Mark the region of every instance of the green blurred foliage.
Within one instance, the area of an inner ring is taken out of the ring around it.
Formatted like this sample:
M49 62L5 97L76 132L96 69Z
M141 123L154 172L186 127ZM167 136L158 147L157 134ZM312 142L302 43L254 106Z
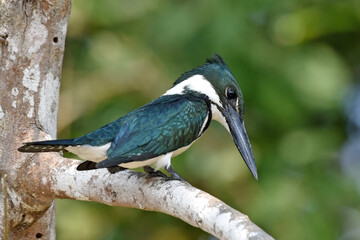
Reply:
M228 1L203 0L197 1L175 1L153 0L144 1L114 0L75 0L73 4L68 30L64 62L59 111L59 138L75 137L92 131L163 94L172 84L180 74L200 64L214 52L220 53L231 68L244 94L246 107L245 120L259 170L259 181L254 180L242 160L226 130L217 123L212 123L207 133L186 152L172 160L174 168L192 184L221 199L233 207L249 215L250 219L277 239L360 239L360 197L353 184L341 170L339 162L339 151L346 139L345 122L342 112L344 95L354 81L354 73L360 61L360 1L315 0L273 1L260 0ZM209 235L175 218L162 214L133 209L109 207L100 204L66 200L57 200L57 239L171 239L175 240L194 239L210 239ZM357 235L348 233L355 228Z

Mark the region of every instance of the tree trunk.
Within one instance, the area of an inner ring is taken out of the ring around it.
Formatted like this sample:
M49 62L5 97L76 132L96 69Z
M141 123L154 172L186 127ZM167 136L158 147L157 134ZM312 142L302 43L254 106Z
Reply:
M47 0L43 1L27 0L2 0L0 4L0 178L1 182L0 203L0 239L55 239L55 206L53 200L37 198L23 188L21 183L28 177L23 175L21 169L35 159L29 159L27 155L21 154L16 150L24 141L30 141L45 137L44 132L48 133L52 138L56 138L58 96L67 25L71 7L71 0Z
M114 206L124 206L153 211L157 211L172 215L221 239L273 239L249 220L249 218L210 195L184 182L176 181L165 181L161 178L151 178L144 174L127 170L112 175L105 169L77 172L78 160L66 159L55 153L29 154L21 153L16 150L23 142L55 138L58 100L63 53L68 19L71 7L71 0L54 0L30 1L2 0L0 7L0 164L0 239L55 239L55 212L54 199L61 198L95 201Z

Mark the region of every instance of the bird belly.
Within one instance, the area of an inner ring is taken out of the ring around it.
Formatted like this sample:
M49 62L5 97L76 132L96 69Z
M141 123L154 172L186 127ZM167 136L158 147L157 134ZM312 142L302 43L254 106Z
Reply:
M120 164L118 165L125 168L134 169L132 168L137 168L145 166L150 166L156 163L160 158L164 156L165 155L162 155L160 156L146 160L138 161L134 161Z
M64 149L76 155L85 160L96 162L101 162L107 158L106 154L112 143L108 143L100 146L83 145L73 146L69 146ZM139 161L135 161L119 164L119 166L126 168L131 168L129 169L137 168L145 166L150 166L154 165L156 170L158 170L170 164L171 158L172 156L176 156L182 153L188 149L193 143L169 153L157 157L145 160Z
M107 143L107 144L99 146L84 145L70 146L66 147L65 149L70 152L75 154L81 158L85 160L89 160L95 162L99 162L107 158L106 154L111 145L111 143Z
M172 152L165 154L157 157L146 160L140 161L136 161L120 164L118 165L125 168L131 168L129 169L135 168L147 166L154 166L154 167L156 171L170 164L172 154L174 153Z
M178 149L172 152L153 158L147 160L137 161L128 162L128 163L119 164L119 166L126 168L131 168L129 169L135 168L154 165L155 166L155 170L160 170L158 169L163 168L170 164L171 158L172 156L176 156L182 153L188 149L191 145L192 143L184 147Z

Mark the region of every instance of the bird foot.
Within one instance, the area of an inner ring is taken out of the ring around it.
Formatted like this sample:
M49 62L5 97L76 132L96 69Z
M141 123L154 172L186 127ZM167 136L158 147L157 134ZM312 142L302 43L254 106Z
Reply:
M165 169L171 176L171 178L170 179L166 179L166 181L172 180L176 180L184 182L186 182L186 180L185 180L173 169L171 165L169 165L165 167Z
M169 166L164 169L171 175L171 177L167 176L167 175L160 171L155 171L152 167L148 166L144 166L143 168L145 172L149 174L149 176L154 177L161 177L166 181L178 180L179 181L186 182L171 166L170 164Z
M170 178L167 175L160 171L155 171L152 167L148 166L144 166L143 168L145 172L149 174L149 176L153 177L157 177Z

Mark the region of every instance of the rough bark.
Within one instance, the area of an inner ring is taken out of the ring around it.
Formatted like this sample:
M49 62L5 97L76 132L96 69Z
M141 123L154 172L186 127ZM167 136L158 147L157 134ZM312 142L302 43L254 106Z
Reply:
M55 239L55 223L54 198L68 198L80 200L95 201L114 206L124 206L163 212L179 218L212 234L221 239L272 239L245 216L208 194L185 183L177 181L165 181L160 178L149 178L143 174L128 170L112 175L105 170L78 172L74 169L79 161L63 158L57 154L23 154L16 150L23 142L56 137L56 121L61 70L67 23L71 6L71 0L50 0L36 1L2 0L0 7L0 186L0 239Z
M28 177L20 175L20 170L29 163L28 156L19 153L15 150L25 141L40 139L42 131L46 132L52 137L56 137L56 126L58 99L62 63L68 19L71 7L71 0L48 0L44 1L18 0L1 0L0 11L0 181L2 185L0 195L0 239L33 239L37 238L50 239L55 239L55 221L54 200L47 198L45 202L35 198L31 192L25 191L19 183Z

